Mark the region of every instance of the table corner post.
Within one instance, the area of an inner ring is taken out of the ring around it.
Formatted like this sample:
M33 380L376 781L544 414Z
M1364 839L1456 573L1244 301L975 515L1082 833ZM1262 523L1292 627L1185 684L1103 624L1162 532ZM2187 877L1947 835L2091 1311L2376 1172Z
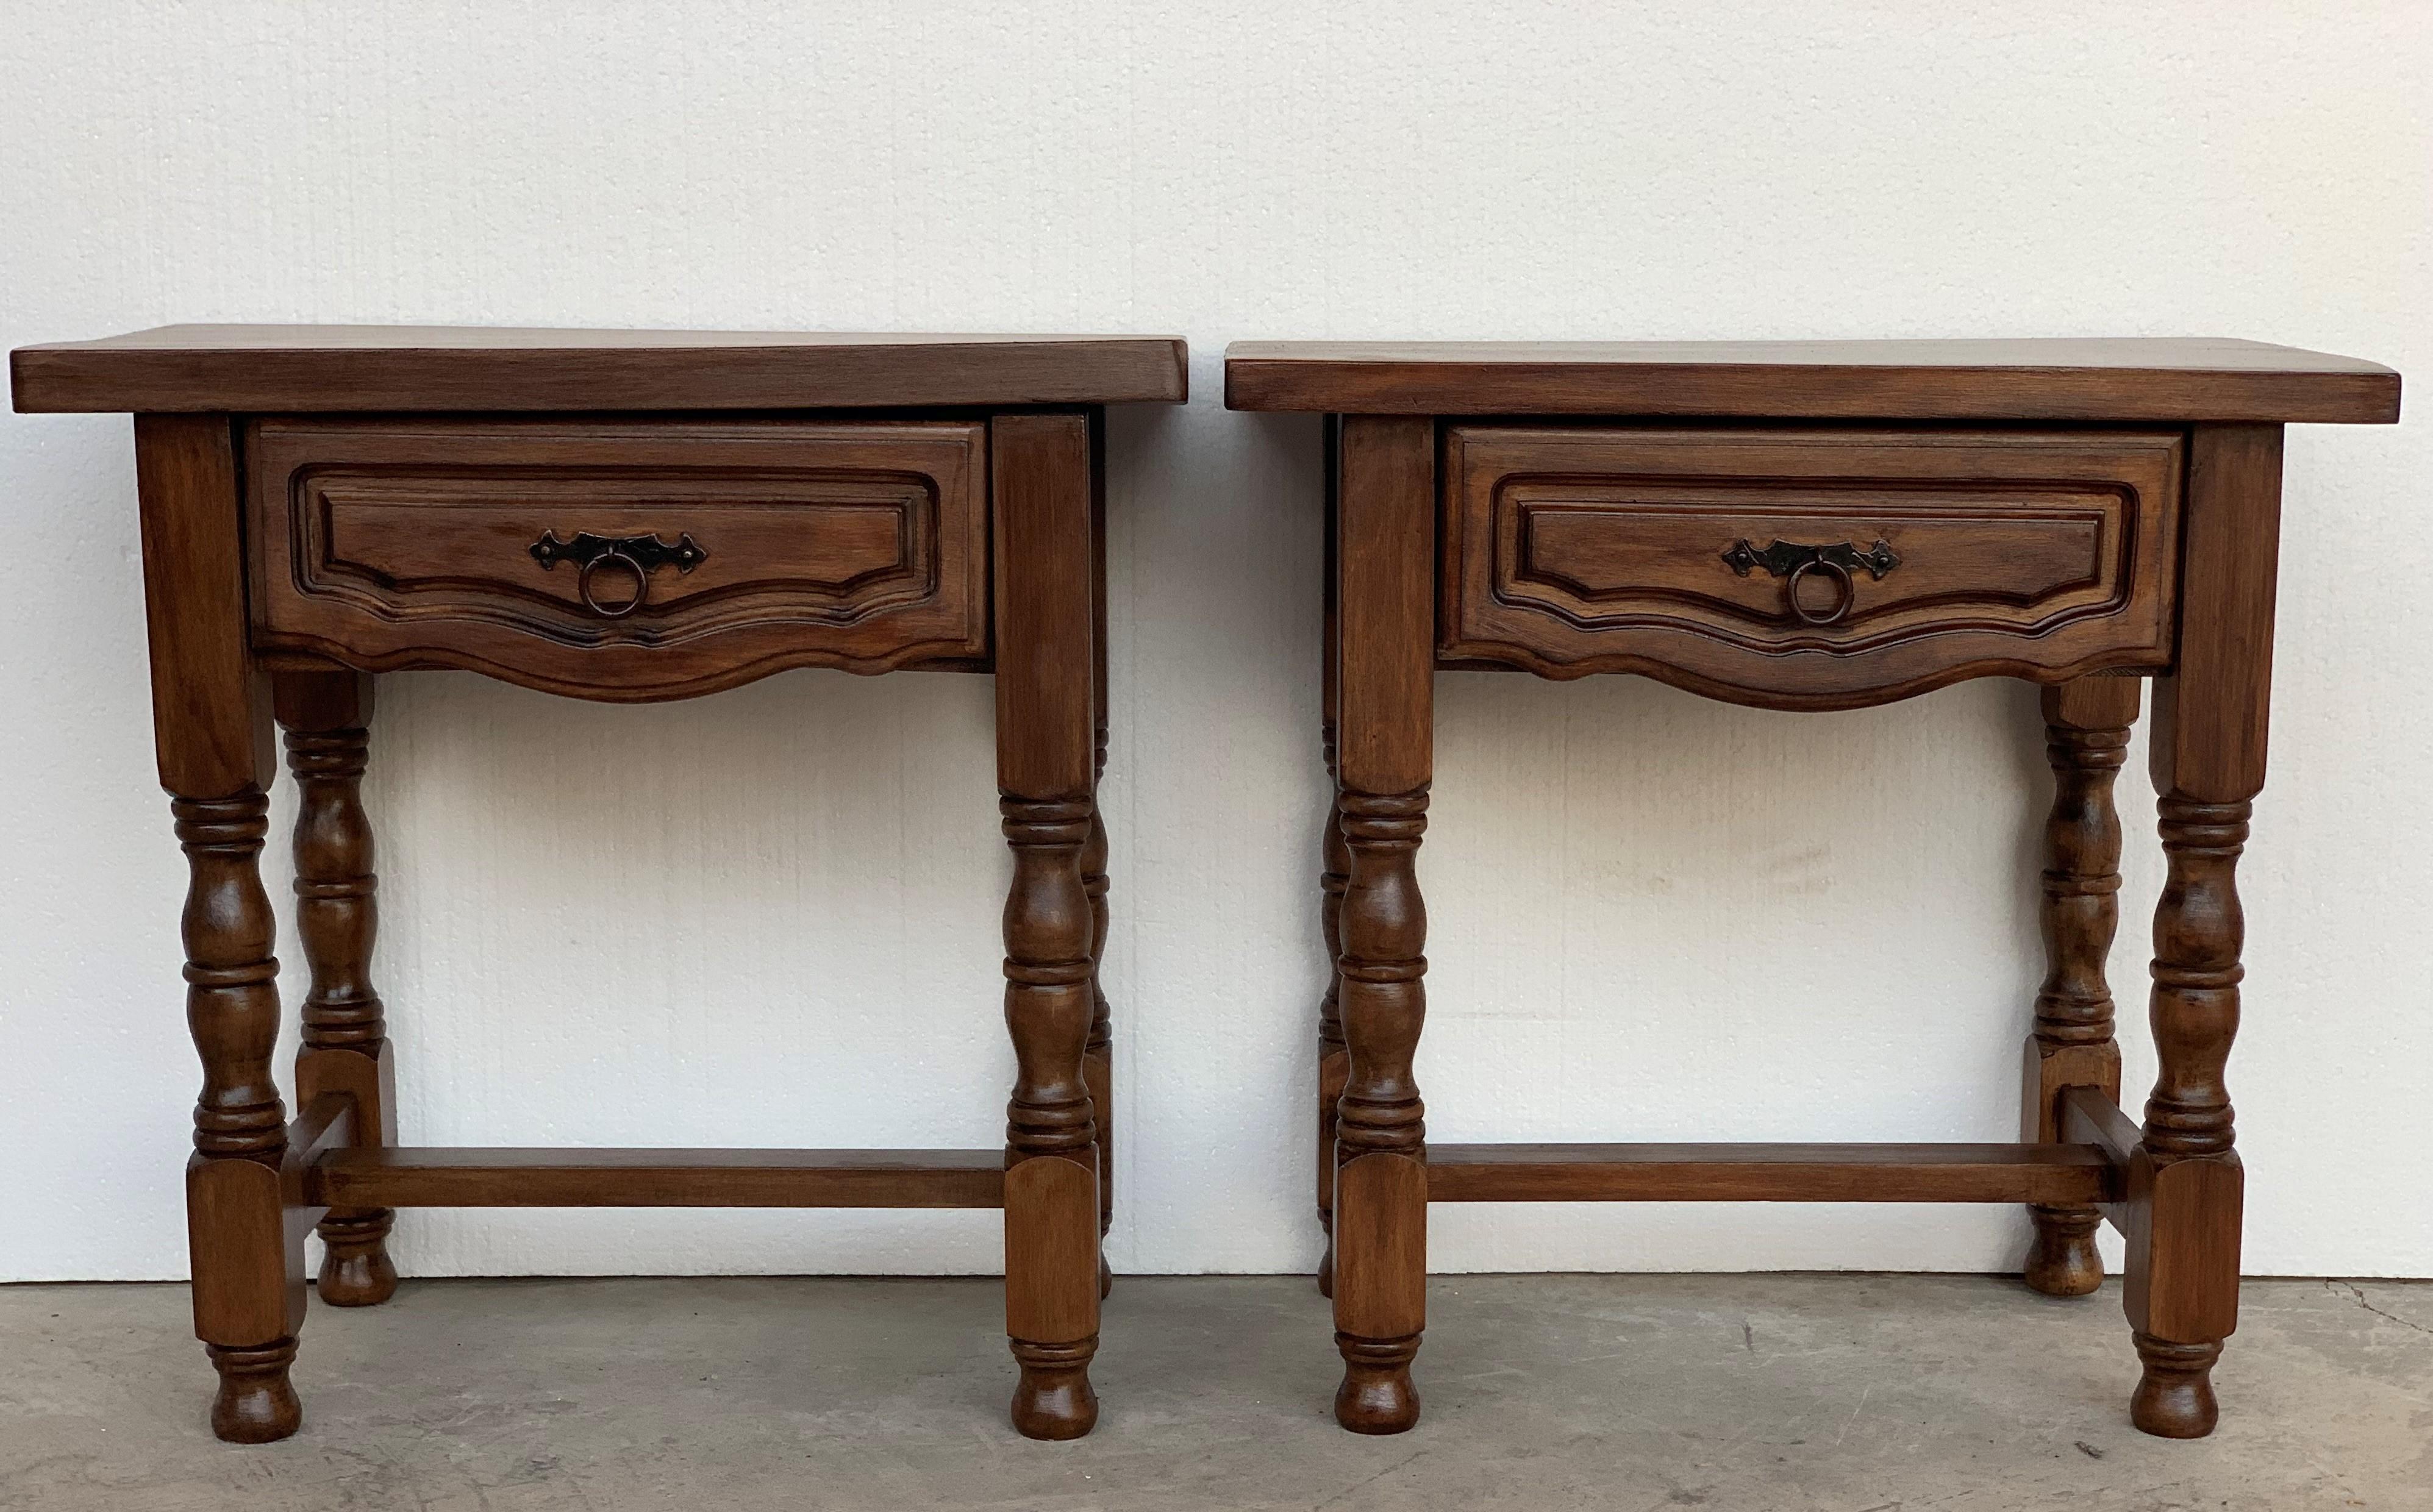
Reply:
M188 1024L203 1070L186 1180L195 1322L220 1379L210 1419L216 1436L240 1443L283 1439L299 1426L302 1410L288 1377L304 1312L302 1226L290 1222L280 1171L287 1144L285 1110L270 1069L280 1025L274 915L259 872L276 757L267 689L251 658L234 424L227 414L145 415L133 421L157 757L190 875L182 921Z
M1435 425L1429 417L1346 416L1337 429L1338 818L1349 867L1339 915L1339 1014L1348 1064L1336 1124L1333 1296L1337 1345L1346 1368L1334 1410L1342 1427L1363 1433L1399 1433L1416 1425L1421 1405L1410 1373L1424 1329L1427 1181L1423 1107L1411 1067L1424 1017L1425 909L1415 870L1431 784L1437 542Z
M1087 1373L1097 1345L1100 1273L1099 1158L1087 1059L1096 1011L1093 905L1082 861L1093 831L1096 744L1092 424L1080 413L1000 415L992 424L997 755L1002 826L1015 864L1005 913L1005 1014L1018 1066L1008 1112L1004 1218L1008 1339L1022 1371L1011 1410L1015 1428L1031 1438L1079 1438L1095 1426L1098 1405Z
M2157 1436L2198 1437L2211 1433L2219 1414L2209 1374L2237 1321L2243 1183L2224 1072L2238 1023L2244 924L2235 878L2254 799L2265 780L2281 485L2282 428L2274 424L2199 424L2193 428L2184 518L2178 649L2173 668L2155 682L2150 756L2168 874L2154 918L2150 1016L2160 1065L2129 1175L2129 1250L2123 1300L2144 1371L2131 1405L2135 1426Z

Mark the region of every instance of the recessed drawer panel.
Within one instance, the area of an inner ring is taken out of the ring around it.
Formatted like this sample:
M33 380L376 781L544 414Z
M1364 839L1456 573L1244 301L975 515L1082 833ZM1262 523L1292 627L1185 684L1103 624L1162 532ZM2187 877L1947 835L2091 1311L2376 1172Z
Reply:
M2107 668L2154 668L2168 663L2182 443L2178 433L2090 433L1683 430L1469 425L1448 430L1440 653L1447 662L1509 663L1558 677L1603 671L1643 671L1707 693L1777 705L1831 707L1884 701L1968 676L2005 673L2049 681Z
M976 662L987 654L985 425L968 422L791 422L324 421L259 420L247 432L256 641L264 650L310 652L368 668L466 667L556 692L608 699L665 698L735 684L791 665L874 671L918 662Z

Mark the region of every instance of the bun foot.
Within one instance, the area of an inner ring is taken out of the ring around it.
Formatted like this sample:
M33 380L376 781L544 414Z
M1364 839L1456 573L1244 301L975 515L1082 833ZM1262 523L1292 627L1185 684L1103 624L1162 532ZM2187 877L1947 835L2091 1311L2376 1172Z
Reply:
M392 1210L382 1209L349 1217L326 1217L317 1228L326 1249L316 1280L320 1300L334 1306L369 1306L387 1301L397 1290L399 1276L384 1248L394 1218Z
M258 1347L206 1346L220 1380L211 1412L211 1426L216 1437L227 1442L253 1444L276 1441L292 1436L301 1424L301 1406L289 1380L289 1369L297 1351L297 1340L291 1337Z
M2131 1404L2133 1424L2142 1432L2161 1437L2189 1439L2207 1436L2218 1422L2218 1406L2208 1375L2223 1348L2220 1341L2189 1344L2166 1341L2142 1333L2133 1335L2145 1370Z
M1338 1333L1336 1339L1346 1365L1345 1375L1336 1398L1334 1413L1344 1429L1363 1434L1385 1435L1405 1432L1419 1421L1421 1403L1408 1370L1419 1348L1420 1335L1389 1340L1361 1339Z
M1012 1350L1022 1369L1010 1412L1014 1428L1026 1437L1046 1440L1070 1440L1088 1435L1097 1419L1098 1403L1086 1373L1097 1343L1096 1336L1070 1344L1037 1344L1012 1340Z
M2030 1288L2043 1295L2069 1298L2087 1296L2100 1289L2104 1271L2095 1237L2101 1218L2096 1210L2033 1206L2033 1238L2023 1266L2023 1280Z

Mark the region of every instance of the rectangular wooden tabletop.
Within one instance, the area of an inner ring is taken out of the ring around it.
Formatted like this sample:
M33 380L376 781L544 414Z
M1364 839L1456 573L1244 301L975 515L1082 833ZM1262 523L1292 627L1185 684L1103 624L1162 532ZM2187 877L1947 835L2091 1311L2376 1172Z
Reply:
M2060 338L2050 339L1695 342L1235 342L1226 353L1226 401L1229 408L1381 415L1589 415L1796 418L2156 421L2234 420L2390 423L2398 418L2400 375L2368 361L2229 338Z
M21 412L171 412L569 411L967 406L1180 401L1186 397L1185 343L1179 337L645 331L383 326L178 325L96 340L26 347L11 353L14 407Z

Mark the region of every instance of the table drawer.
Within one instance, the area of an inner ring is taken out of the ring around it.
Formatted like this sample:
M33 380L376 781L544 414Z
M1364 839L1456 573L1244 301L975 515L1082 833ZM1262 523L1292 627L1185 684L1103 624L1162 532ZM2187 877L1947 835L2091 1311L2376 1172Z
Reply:
M1636 671L1735 701L1792 707L1850 706L1898 698L1968 676L2006 673L2050 681L2107 668L2157 668L2169 663L2184 439L2178 432L1997 432L1513 426L1456 425L1447 429L1439 654L1447 663L1512 663L1551 676Z
M986 426L981 422L731 420L653 423L462 419L353 421L294 418L256 420L246 430L254 637L262 650L308 652L372 669L464 667L557 693L637 701L707 691L795 665L876 671L914 663L978 662L988 654Z

